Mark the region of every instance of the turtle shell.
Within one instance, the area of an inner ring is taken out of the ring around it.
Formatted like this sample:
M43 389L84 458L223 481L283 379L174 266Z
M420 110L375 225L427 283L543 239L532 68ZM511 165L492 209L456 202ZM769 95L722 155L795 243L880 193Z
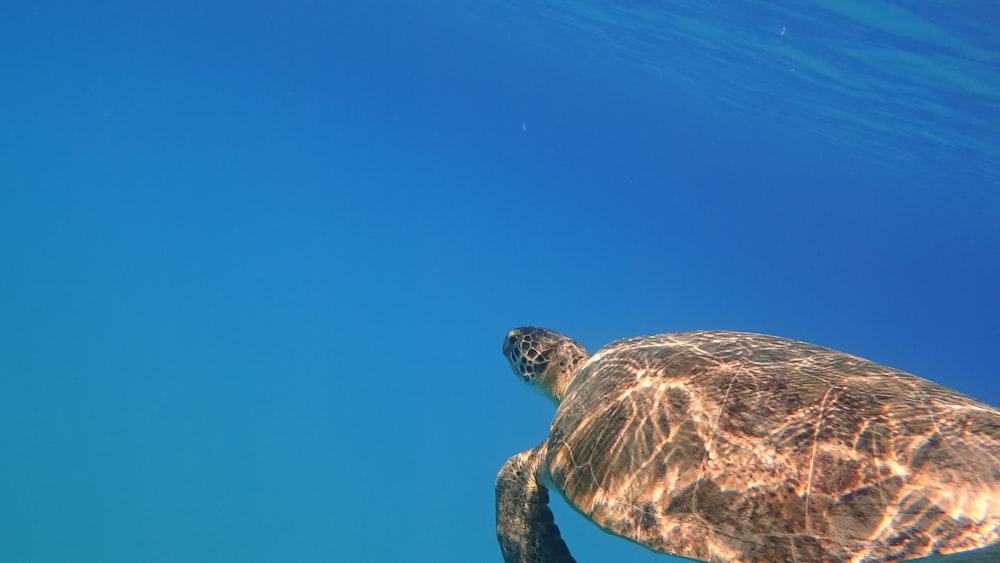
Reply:
M607 345L579 367L558 408L547 442L544 478L578 510L606 530L656 550L708 561L894 561L985 546L1000 539L1000 412L992 406L919 377L842 352L780 337L722 331L698 331L623 339Z

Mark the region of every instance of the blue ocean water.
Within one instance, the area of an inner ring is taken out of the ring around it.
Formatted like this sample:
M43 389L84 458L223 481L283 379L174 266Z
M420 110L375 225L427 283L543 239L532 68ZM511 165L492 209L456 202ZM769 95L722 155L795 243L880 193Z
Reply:
M516 381L499 352L502 338L511 327L538 323L571 335L592 349L621 336L697 328L726 328L779 334L839 348L933 379L998 405L996 355L1000 326L1000 40L993 30L1000 4L974 0L955 5L877 1L730 2L430 1L86 3L13 0L0 9L0 413L0 560L24 562L500 561L493 521L493 478L506 458L543 440L553 408ZM599 531L556 499L556 517L578 561L670 561Z

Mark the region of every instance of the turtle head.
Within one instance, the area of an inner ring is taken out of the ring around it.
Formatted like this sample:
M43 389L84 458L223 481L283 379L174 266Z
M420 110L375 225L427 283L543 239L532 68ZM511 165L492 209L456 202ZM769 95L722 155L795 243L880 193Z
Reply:
M587 351L576 341L553 331L537 327L523 327L511 330L504 339L503 354L508 360L514 372L524 380L530 387L558 404L575 373L577 367L589 357Z

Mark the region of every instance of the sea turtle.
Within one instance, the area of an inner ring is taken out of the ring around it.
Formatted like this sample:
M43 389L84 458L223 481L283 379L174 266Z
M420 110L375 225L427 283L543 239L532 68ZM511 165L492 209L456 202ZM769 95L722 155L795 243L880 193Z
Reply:
M556 488L576 510L608 532L632 540L652 550L710 562L782 562L867 563L908 560L928 556L946 563L1000 560L1000 409L916 376L842 352L777 336L725 331L680 332L615 340L591 356L578 342L545 328L529 327L511 330L502 347L515 373L558 405L548 437L538 446L509 458L496 479L497 534L505 562L573 562L548 507L548 488Z

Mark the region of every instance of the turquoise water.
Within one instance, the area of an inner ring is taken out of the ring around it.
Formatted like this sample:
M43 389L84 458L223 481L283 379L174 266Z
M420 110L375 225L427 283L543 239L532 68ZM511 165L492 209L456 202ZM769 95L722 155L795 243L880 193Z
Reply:
M0 558L20 562L499 561L493 526L493 478L505 459L543 439L553 408L516 381L499 352L510 327L536 323L570 334L592 349L620 336L696 328L725 328L775 333L832 346L926 376L997 404L996 344L1000 336L1000 38L991 30L1000 13L995 1L920 7L884 2L815 2L807 12L792 2L701 2L696 9L672 2L348 2L101 4L8 1L0 18L0 186ZM598 531L561 503L556 518L579 561L668 561Z

